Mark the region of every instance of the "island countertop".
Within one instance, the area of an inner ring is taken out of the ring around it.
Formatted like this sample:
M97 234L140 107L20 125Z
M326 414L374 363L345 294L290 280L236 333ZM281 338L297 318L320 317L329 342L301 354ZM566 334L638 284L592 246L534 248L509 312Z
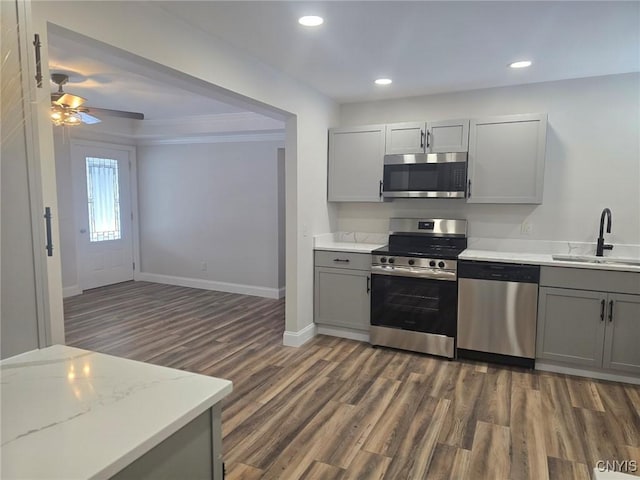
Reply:
M6 359L1 362L1 432L2 478L31 478L98 479L109 478L220 401L233 390L230 381L60 345L55 345Z

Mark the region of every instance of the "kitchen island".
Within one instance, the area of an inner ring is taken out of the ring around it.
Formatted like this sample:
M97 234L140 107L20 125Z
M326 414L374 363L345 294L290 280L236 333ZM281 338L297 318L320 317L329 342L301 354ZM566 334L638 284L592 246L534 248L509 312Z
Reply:
M137 478L222 478L220 409L220 401L233 390L230 381L60 345L56 345L6 359L1 362L1 478L61 478L70 479Z

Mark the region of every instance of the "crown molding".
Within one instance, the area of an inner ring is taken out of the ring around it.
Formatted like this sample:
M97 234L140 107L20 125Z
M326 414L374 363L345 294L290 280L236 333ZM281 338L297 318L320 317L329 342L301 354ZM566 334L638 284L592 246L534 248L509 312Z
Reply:
M145 138L137 140L136 145L141 146L168 145L201 144L249 142L285 141L285 132L283 130L268 132L235 132L232 134L206 135L188 136L179 136L167 138Z
M154 119L133 122L133 134L137 139L150 138L161 139L167 137L177 137L197 135L233 134L244 131L283 130L285 126L283 122L252 112L243 112L224 114L192 116L188 117L168 119Z
M183 144L264 141L285 141L284 123L252 112L237 113L197 116L168 119L140 120L124 119L113 117L104 117L102 123L86 126L73 126L71 136L94 139L108 138L121 140L138 145Z

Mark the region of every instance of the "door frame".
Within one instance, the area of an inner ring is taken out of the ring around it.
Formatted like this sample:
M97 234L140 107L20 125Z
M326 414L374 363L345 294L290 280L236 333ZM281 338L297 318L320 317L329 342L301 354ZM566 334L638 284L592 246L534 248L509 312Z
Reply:
M75 238L77 238L78 222L76 211L76 182L80 180L76 178L75 169L73 163L75 159L73 153L75 147L87 147L102 148L127 151L131 163L129 183L131 202L131 209L133 216L131 223L131 234L134 267L133 272L133 279L137 281L139 276L140 256L139 225L138 218L139 213L138 202L137 175L137 149L135 145L128 145L98 141L79 139L81 138L72 138L70 142L70 156L74 202L74 211L73 222L75 229ZM76 241L75 249L76 259L76 276L80 289L82 290L80 270L80 249Z

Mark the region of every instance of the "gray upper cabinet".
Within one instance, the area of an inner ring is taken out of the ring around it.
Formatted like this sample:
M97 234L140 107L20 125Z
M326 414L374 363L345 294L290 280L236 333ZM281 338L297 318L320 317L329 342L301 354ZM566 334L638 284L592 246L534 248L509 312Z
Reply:
M542 204L547 122L547 114L523 114L494 117L489 117L471 120L469 135L469 174L468 203L493 203Z
M467 119L453 120L431 122L428 123L427 136L427 153L433 153L462 152L468 152L469 128L471 122Z
M468 146L469 120L464 118L459 120L451 120L431 122L410 122L386 124L386 143L385 154L391 154L438 153L457 152L467 152Z
M426 122L406 122L402 123L386 124L386 143L385 154L401 154L424 153L425 149Z
M371 125L348 128L337 128L329 130L328 195L328 201L377 202L382 201L381 186L383 175L383 164L385 148L385 125Z

